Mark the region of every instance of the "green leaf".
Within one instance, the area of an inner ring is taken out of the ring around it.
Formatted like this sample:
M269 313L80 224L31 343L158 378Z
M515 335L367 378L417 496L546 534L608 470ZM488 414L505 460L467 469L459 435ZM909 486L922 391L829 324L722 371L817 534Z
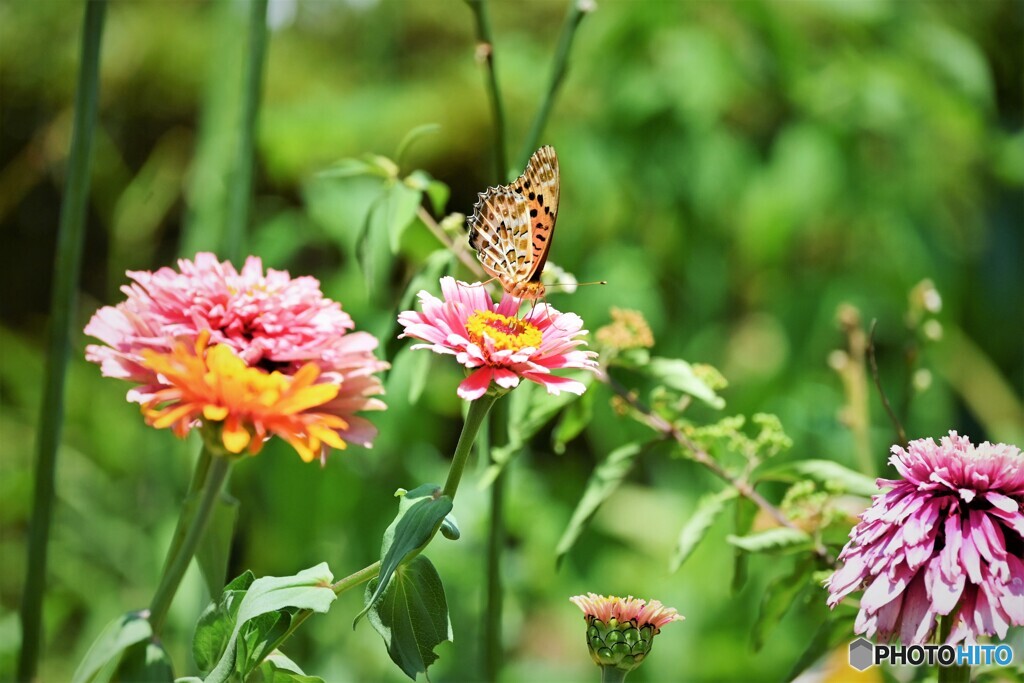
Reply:
M414 681L419 672L424 672L438 658L433 650L438 644L453 638L444 589L437 571L426 557L419 555L398 569L380 599L375 603L368 616L370 623L384 639L390 658ZM377 578L367 586L366 598L369 602L377 592Z
M279 577L262 577L252 582L239 603L230 635L217 664L205 679L205 683L226 683L234 674L244 680L258 662L252 660L279 632L284 620L290 621L291 615L288 610L309 610L320 613L326 612L336 597L331 587L333 577L325 562L314 567L304 570L293 576Z
M786 681L791 681L798 677L801 673L817 661L820 657L851 638L853 630L856 613L852 612L844 614L837 611L835 614L821 625L798 660L786 676Z
M240 604L250 586L255 580L254 574L248 570L233 580L223 589L218 600L210 604L199 618L193 640L193 656L200 671L207 672L214 668L224 652L231 637Z
M811 459L791 462L759 473L759 480L798 481L809 478L819 483L834 487L851 494L869 497L879 494L880 490L873 479L830 460Z
M764 553L791 552L812 547L814 541L810 535L802 531L785 527L777 527L745 536L728 535L726 540L734 546L750 553Z
M561 537L556 548L556 566L560 565L565 556L575 543L598 509L619 486L632 468L638 456L651 445L647 444L627 444L615 450L594 470L566 528Z
M441 495L441 488L433 484L425 484L401 495L399 511L395 519L385 532L382 544L380 573L376 582L376 591L368 592L364 609L353 620L353 629L386 591L393 575L400 565L427 545L452 509L453 503L449 496Z
M775 577L766 587L761 602L759 613L752 630L752 643L755 651L760 651L768 634L782 619L801 594L810 584L809 578L814 568L814 563L809 557L805 557L797 562L792 572Z
M113 680L127 682L144 681L148 683L172 683L174 679L172 663L169 656L160 643L148 639L131 646L125 651Z
M415 220L418 209L421 205L423 193L419 190L413 188L402 182L397 182L387 188L385 201L381 210L386 212L385 223L387 227L391 251L393 255L399 251L403 234L407 227Z
M562 412L558 422L555 427L552 434L552 442L554 451L559 454L564 453L567 443L579 436L592 420L593 414L593 392L587 391L575 401L570 403Z
M108 680L122 653L130 647L147 639L152 635L150 624L138 611L119 616L105 628L89 649L72 678L72 683L85 683L101 680ZM97 675L104 671L103 678Z
M444 183L435 179L427 172L420 170L415 170L406 178L404 182L415 189L425 192L430 200L434 213L439 216L443 216L447 202L450 196L450 188Z
M273 651L247 679L245 683L325 683L321 677L306 675L296 663L279 651Z
M214 508L206 530L197 549L196 560L211 596L219 595L223 591L231 544L238 514L239 502L227 493L222 493Z
M441 129L441 125L437 123L427 123L415 127L406 134L401 141L396 149L395 156L396 161L400 164L408 150L415 142L424 137L429 135L438 133Z
M327 178L348 178L361 175L379 175L379 169L362 159L347 158L339 161L316 174L318 177Z
M440 277L450 269L455 258L454 254L449 249L439 249L430 254L423 265L419 268L416 274L410 281L400 300L399 310L409 310L413 308L414 301L420 291L432 291L437 288Z
M389 227L387 206L388 192L386 188L372 203L366 215L356 241L356 258L363 273L367 288L372 298L379 297L386 280L390 255Z
M734 528L737 536L745 536L752 527L757 513L757 508L755 504L745 497L740 497L734 506ZM734 551L733 574L730 588L734 595L739 593L747 582L750 555L737 547Z
M670 562L670 572L676 572L689 557L703 539L719 515L724 509L725 503L736 498L737 492L733 489L727 489L720 492L703 496L698 503L696 508L683 527L680 533L675 553Z
M690 395L702 401L715 409L720 409L725 406L725 402L716 392L694 373L692 366L684 360L656 357L652 357L649 362L639 368L648 375L669 387Z

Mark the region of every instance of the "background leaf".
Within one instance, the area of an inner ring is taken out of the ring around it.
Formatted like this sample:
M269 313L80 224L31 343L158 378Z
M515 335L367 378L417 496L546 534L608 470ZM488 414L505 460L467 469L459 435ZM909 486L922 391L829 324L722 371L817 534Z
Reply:
M707 494L701 498L693 512L680 532L675 553L670 562L669 572L676 572L688 558L704 538L719 515L723 512L726 503L736 498L738 494L734 489L728 489L718 493Z

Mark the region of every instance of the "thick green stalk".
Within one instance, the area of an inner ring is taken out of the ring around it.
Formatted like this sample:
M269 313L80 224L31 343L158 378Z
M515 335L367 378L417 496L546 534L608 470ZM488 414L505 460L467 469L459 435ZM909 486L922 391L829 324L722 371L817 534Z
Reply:
M169 551L163 574L149 609L149 619L154 635L160 634L172 600L203 536L231 465L230 457L222 455L213 455L202 486L199 504L189 521L187 530L180 542L176 539ZM182 516L190 514L187 502L182 511ZM204 462L201 457L199 467Z
M498 85L494 57L494 50L488 8L486 0L466 0L474 14L477 43L477 55L486 65L487 83L494 122L493 129L493 145L495 153L496 176L499 182L505 182L509 171L505 133L506 128L503 104L500 89Z
M601 666L601 683L622 683L625 679L628 672L613 666Z
M489 411L498 397L488 393L478 399L470 402L466 419L458 441L445 485L442 493L454 499L469 455L478 433Z
M266 19L268 0L250 0L250 42L246 58L242 116L236 159L229 197L224 255L231 260L240 260L243 251L252 193L256 120L261 96L267 37Z
M42 635L42 606L47 574L47 546L55 495L56 462L64 411L64 386L70 346L70 335L76 306L89 190L91 161L98 102L100 50L107 0L88 0L86 4L80 64L75 103L72 140L65 183L64 200L61 209L55 265L43 398L37 433L33 510L30 531L24 595L21 607L22 645L18 665L18 680L30 681L36 674Z
M565 77L569 56L576 31L584 16L592 10L594 4L589 0L571 0L563 25L557 46L548 88L533 121L520 156L517 168L525 168L531 156L538 146L559 89Z
M938 683L970 683L971 677L971 669L970 665L958 665L946 667L937 664ZM952 615L957 611L955 610L949 615L940 617L938 644L942 644L946 642L951 631L954 619Z

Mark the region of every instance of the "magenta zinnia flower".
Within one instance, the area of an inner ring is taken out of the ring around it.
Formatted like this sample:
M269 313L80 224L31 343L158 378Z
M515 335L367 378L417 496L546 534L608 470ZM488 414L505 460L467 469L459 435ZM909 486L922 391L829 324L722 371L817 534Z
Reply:
M952 431L937 444L931 439L914 440L907 450L894 445L890 462L904 478L900 480L878 479L878 486L892 489L874 498L839 557L846 563L825 582L830 592L828 603L833 608L848 594L865 586L854 630L888 640L895 634L903 644L924 644L931 636L938 616L952 615L952 628L947 643L974 642L979 635L997 635L1004 638L1010 625L1024 625L1024 458L1017 447L986 442L977 446Z
M323 296L317 280L308 276L293 278L285 271L268 269L265 274L259 257L249 257L240 273L228 262L219 262L212 253L199 253L194 260L178 260L179 270L164 267L154 272L132 270L127 274L135 283L122 288L128 299L116 306L99 309L84 330L104 344L87 346L86 359L100 364L104 375L138 383L128 394L128 400L145 404L168 387L166 380L144 361L144 351L169 354L182 343L192 345L203 331L209 331L209 346L226 345L250 367L291 376L311 362L319 372L317 382L339 385L338 394L318 410L341 417L346 426L336 430L345 441L369 447L377 432L371 423L354 413L386 407L376 396L384 392L377 373L388 366L372 354L379 342L366 332L353 332L354 322L338 303Z
M424 291L418 293L423 312L407 311L400 313L398 320L405 330L399 338L412 337L428 343L413 345L413 349L427 348L442 354L454 355L457 361L472 371L458 388L458 395L467 400L476 400L486 393L492 381L504 390L517 386L523 378L545 386L548 393L557 394L563 391L582 395L586 386L578 381L552 374L553 370L574 369L597 370L596 353L576 348L586 343L580 336L586 334L580 317L571 313L561 313L547 304L539 304L524 318L516 318L521 302L505 292L496 305L482 286L457 282L451 277L443 277L441 283L443 301Z
M664 625L684 618L673 608L666 607L656 600L647 601L630 596L626 598L589 593L569 598L583 611L587 627L587 644L593 661L600 666L627 673L638 667L650 653L653 639Z

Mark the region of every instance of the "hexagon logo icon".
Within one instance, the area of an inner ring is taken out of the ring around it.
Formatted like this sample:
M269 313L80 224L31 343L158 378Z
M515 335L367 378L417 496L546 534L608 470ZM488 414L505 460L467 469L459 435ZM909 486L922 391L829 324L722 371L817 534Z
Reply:
M863 671L873 665L873 652L874 648L871 642L863 638L859 638L849 644L849 665L859 671Z

